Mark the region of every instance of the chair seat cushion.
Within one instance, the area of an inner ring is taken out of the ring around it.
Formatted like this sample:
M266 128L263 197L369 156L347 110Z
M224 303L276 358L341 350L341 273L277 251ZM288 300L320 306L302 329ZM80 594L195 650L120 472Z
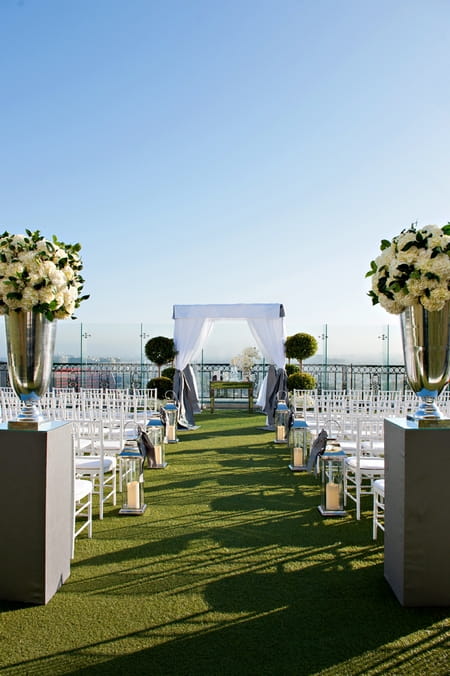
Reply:
M384 496L385 488L385 480L383 479L378 479L373 482L373 491L383 496Z
M75 500L78 501L82 499L93 492L93 485L91 481L83 479L75 479L74 492Z
M76 457L75 461L75 465L76 471L80 472L87 471L85 472L100 470L102 461L100 456L90 455L86 456L82 456ZM116 458L114 457L104 456L103 461L103 471L108 472L113 471L116 467Z
M360 447L362 452L370 451L383 452L384 450L384 443L381 439L377 441L362 441ZM348 454L355 454L357 449L357 442L354 440L342 440L344 441L339 441L341 449Z
M369 457L365 457L363 455L360 459L360 470L377 470L384 471L384 458ZM346 465L351 469L356 469L357 465L357 460L356 456L351 456L346 459Z

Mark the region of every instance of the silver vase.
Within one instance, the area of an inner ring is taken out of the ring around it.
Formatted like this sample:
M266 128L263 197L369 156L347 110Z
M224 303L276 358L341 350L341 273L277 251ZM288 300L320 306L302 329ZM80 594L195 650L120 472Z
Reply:
M38 423L44 420L41 409L40 400L47 389L51 379L57 322L48 320L43 314L25 311L18 311L5 316L5 323L8 363L8 370L10 382L23 404L21 412L17 418L18 422Z
M443 416L437 405L437 398L448 382L450 371L450 303L447 302L443 309L439 311L430 312L424 309L422 305L418 304L406 308L400 316L401 322L401 329L406 375L411 388L419 396L420 404L414 415L415 419L428 418L442 418Z

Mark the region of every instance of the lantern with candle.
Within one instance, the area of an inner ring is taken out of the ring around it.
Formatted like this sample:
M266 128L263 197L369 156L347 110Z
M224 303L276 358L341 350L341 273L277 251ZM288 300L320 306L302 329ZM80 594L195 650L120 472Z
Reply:
M343 483L344 477L345 453L338 443L327 443L325 450L319 457L319 467L321 479L321 504L318 508L320 513L324 516L346 516L343 503L344 497Z
M164 426L159 418L152 418L147 422L146 431L148 436L154 448L155 463L151 469L158 469L165 468L168 464L165 460L165 441Z
M122 507L119 511L119 514L132 515L139 515L143 514L147 506L144 501L144 487L143 460L142 456L137 447L135 448L126 447L119 455L119 461L121 465L122 489Z
M274 416L275 434L275 443L287 443L288 431L289 425L290 411L285 400L286 394L283 392L279 392L277 396L278 397L278 401Z
M178 408L176 403L175 398L172 392L167 392L166 397L167 401L163 408L165 415L165 423L166 441L169 443L177 443L178 441L176 434L177 430L178 412Z
M288 439L291 458L291 462L288 467L292 471L306 471L309 454L310 445L309 440L309 433L308 426L305 420L301 419L294 419L293 423L290 429Z

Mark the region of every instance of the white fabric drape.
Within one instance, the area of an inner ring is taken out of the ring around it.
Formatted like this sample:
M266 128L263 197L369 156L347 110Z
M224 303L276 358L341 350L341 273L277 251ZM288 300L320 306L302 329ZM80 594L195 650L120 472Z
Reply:
M276 319L248 319L248 323L251 331L260 350L267 361L274 364L278 368L284 368L285 358L284 346L285 338L285 329L283 317ZM255 404L258 407L263 408L266 401L267 393L267 374L261 383Z
M175 359L175 368L181 371L193 360L204 344L210 332L214 322L208 318L196 317L198 318L186 318L179 321L175 321L174 334L174 341L176 349L178 352Z
M284 320L280 317L276 319L248 319L248 324L258 346L261 352L267 361L274 364L278 368L283 368L285 361L284 343L285 339Z

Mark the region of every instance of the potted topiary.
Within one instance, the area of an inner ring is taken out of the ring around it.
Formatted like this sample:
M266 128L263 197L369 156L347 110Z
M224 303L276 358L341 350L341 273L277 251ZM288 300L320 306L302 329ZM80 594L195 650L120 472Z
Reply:
M150 379L147 384L147 389L152 389L156 388L157 392L157 398L161 400L165 399L166 393L172 390L173 382L172 380L166 377L159 376L154 378Z
M161 377L161 367L165 364L167 364L173 361L177 353L175 349L174 340L163 336L158 336L150 339L145 346L145 353L147 358L158 367L158 377Z
M304 360L312 356L317 352L318 344L314 336L306 333L298 333L286 338L285 345L285 352L290 364L290 359L297 359L299 364L299 370L303 372L303 360Z
M316 385L316 380L311 374L304 372L292 373L294 374L289 375L287 379L288 389L291 393L294 390L310 390L315 389Z

